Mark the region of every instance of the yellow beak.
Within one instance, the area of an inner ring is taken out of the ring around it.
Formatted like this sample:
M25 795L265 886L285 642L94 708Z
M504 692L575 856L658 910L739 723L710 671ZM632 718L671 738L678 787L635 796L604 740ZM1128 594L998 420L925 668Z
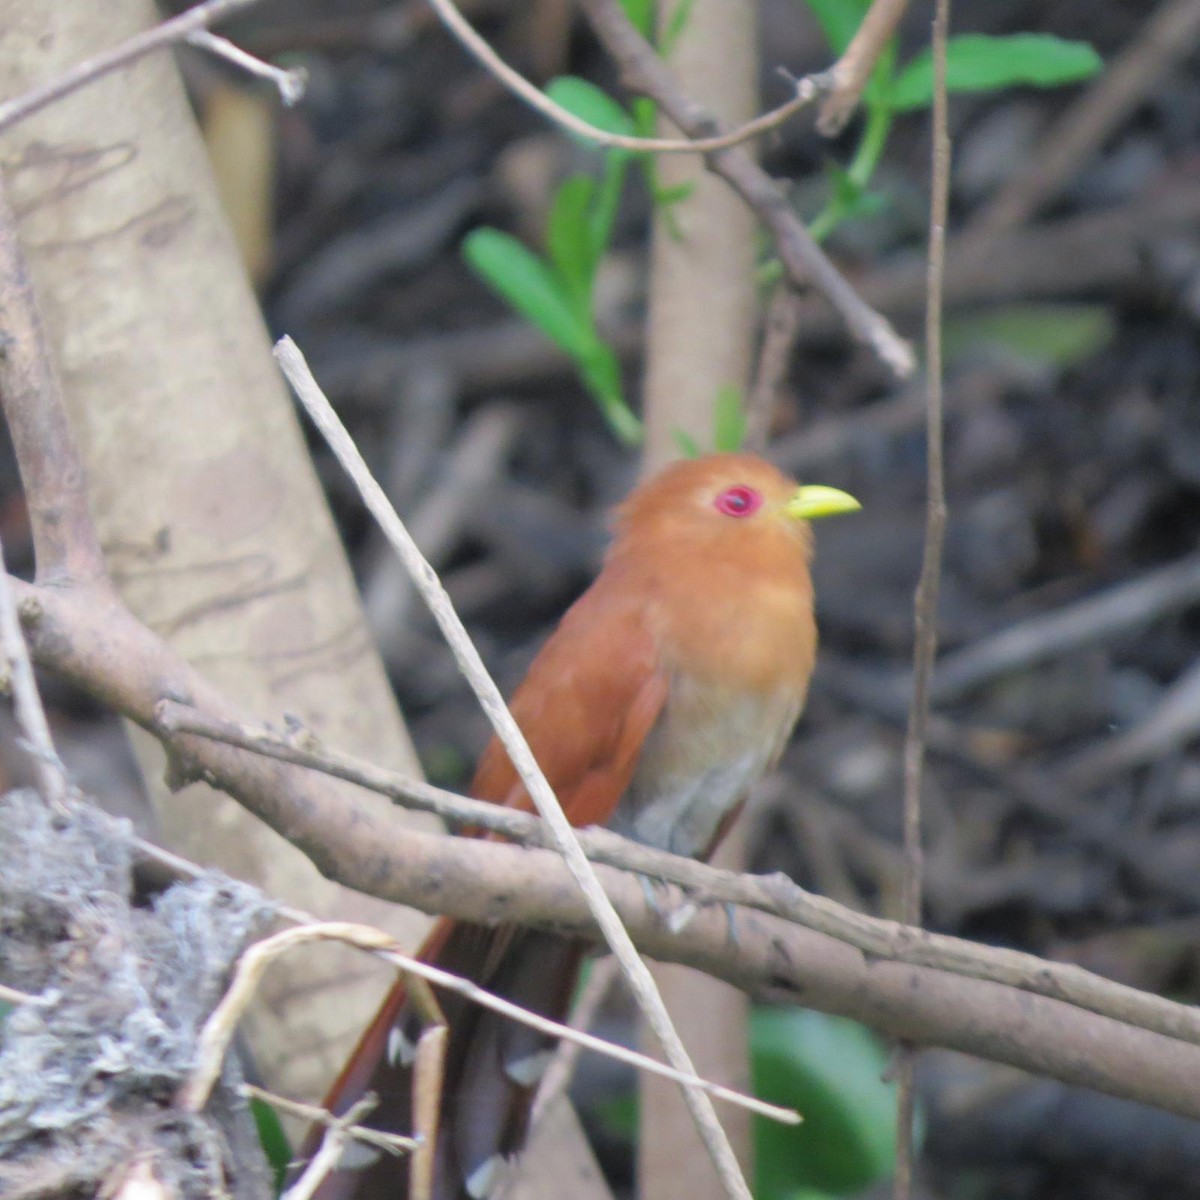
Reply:
M789 517L801 520L810 520L831 515L861 510L861 505L854 497L843 491L830 487L819 485L800 486L785 505L784 510Z

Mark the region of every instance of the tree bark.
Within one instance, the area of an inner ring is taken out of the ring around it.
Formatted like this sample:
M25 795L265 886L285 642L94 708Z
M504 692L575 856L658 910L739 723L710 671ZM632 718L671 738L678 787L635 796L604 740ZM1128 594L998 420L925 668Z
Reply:
M240 704L272 721L292 712L328 740L408 770L419 770L382 669L367 634L346 562L213 185L208 163L170 54L158 52L57 102L0 139L0 154L88 476L91 503L111 574L132 610ZM261 885L268 893L332 917L378 923L412 944L428 921L418 914L351 893L323 879L304 856L228 798L198 784L172 796L163 781L164 759L156 741L136 732L134 740L166 841L186 854ZM267 1086L293 1094L318 1095L386 982L364 958L331 954L283 962L269 976L246 1029ZM156 20L151 0L57 0L49 5L0 0L0 27L5 30L0 96L11 98Z

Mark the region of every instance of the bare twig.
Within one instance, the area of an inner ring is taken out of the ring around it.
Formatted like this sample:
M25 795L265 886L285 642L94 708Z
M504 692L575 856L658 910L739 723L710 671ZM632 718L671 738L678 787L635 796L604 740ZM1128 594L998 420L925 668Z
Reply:
M0 984L0 1001L15 1005L43 1005L47 1003L44 997L23 992L4 984Z
M1031 617L948 656L940 663L932 694L938 703L948 702L1004 673L1105 641L1127 630L1134 629L1164 615L1192 605L1200 596L1200 555L1193 554L1046 614Z
M790 279L799 286L815 286L831 302L854 336L869 345L897 376L906 377L916 366L911 346L898 336L884 317L869 307L810 237L782 188L739 146L712 152L707 163L754 209L773 236L777 251ZM651 97L683 132L694 138L720 133L720 124L702 106L681 90L669 69L626 17L617 0L582 0L582 7L601 41L619 64L630 87Z
M14 703L15 715L33 761L40 791L46 801L56 806L61 805L67 793L68 783L65 770L55 750L37 686L10 586L1 545L0 548L0 653L7 660Z
M446 1049L449 1036L449 1027L443 1023L426 1028L419 1037L415 1052L411 1087L413 1132L418 1145L410 1159L409 1170L409 1195L412 1200L431 1200L436 1170L438 1134L444 1083Z
M946 61L950 0L937 0L932 31L934 90L932 125L932 172L926 322L927 387L927 505L923 561L915 601L915 636L912 703L904 744L904 837L903 920L912 927L922 924L923 866L921 808L925 747L930 706L930 688L937 648L937 616L946 515L943 457L942 296L950 170L950 146L947 116ZM912 1184L915 1099L914 1052L911 1046L901 1045L897 1067L897 1136L894 1187L894 1200L908 1200Z
M417 1148L415 1138L398 1134L387 1133L360 1125L346 1125L344 1116L338 1117L321 1106L305 1103L281 1096L251 1084L243 1083L237 1089L245 1097L259 1100L280 1111L323 1126L339 1126L351 1138L390 1152L414 1153Z
M771 418L787 373L800 325L799 297L788 283L780 282L775 286L767 307L755 375L746 409L746 428L743 444L745 449L759 453L764 452L770 432Z
M376 1102L373 1097L367 1097L353 1105L342 1118L336 1118L328 1124L326 1132L318 1149L299 1179L282 1195L281 1200L310 1200L326 1177L336 1168L344 1152L346 1145L354 1136L353 1130L359 1128L357 1122L373 1108Z
M304 97L308 76L304 68L283 69L266 62L243 50L228 39L213 34L205 28L187 35L186 43L222 58L239 69L257 78L265 79L275 86L284 105L291 108Z
M259 0L208 0L133 37L115 47L89 58L50 82L0 105L0 132L73 91L139 59L156 50L187 39L194 33L239 10L255 4Z
M512 92L561 128L603 147L664 154L677 153L707 153L743 143L774 129L817 98L822 86L821 77L807 77L795 82L796 95L783 104L727 133L683 139L647 138L612 133L583 120L556 103L542 91L505 63L469 23L451 0L429 0L437 15L475 59Z
M273 935L249 947L240 957L229 988L206 1022L199 1038L195 1067L179 1091L176 1104L185 1111L199 1112L205 1105L238 1024L266 969L276 958L298 946L316 941L338 941L381 956L404 972L433 983L551 1036L570 1040L631 1065L671 1079L786 1124L798 1124L799 1117L794 1110L772 1105L665 1065L636 1052L540 1016L491 994L474 983L401 953L394 938L375 927L344 922L322 922L308 919L305 923Z
M84 469L68 423L60 382L56 373L12 213L0 177L0 319L4 328L0 340L0 398L22 477L34 543L39 582L96 581L104 576L103 555L90 514Z
M606 941L619 962L635 998L673 1067L684 1076L696 1076L691 1059L677 1034L651 974L599 882L557 800L433 569L424 559L317 384L295 344L286 336L276 345L276 356L298 396L360 491L368 507L410 571L462 670L507 752L534 805L547 824ZM684 1093L700 1133L732 1195L752 1200L735 1156L708 1097L690 1086Z
M886 44L893 34L908 5L908 0L873 0L855 35L838 61L828 72L832 85L821 105L817 121L818 132L831 138L840 133L854 112L873 69Z

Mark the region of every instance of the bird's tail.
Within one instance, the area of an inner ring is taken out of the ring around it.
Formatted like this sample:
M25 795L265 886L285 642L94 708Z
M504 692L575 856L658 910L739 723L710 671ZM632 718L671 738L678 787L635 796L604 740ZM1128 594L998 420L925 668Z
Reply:
M435 1165L434 1200L485 1200L502 1177L505 1160L522 1148L534 1093L555 1046L552 1039L453 993L438 993L449 1028ZM509 927L491 928L443 919L435 925L417 957L466 978L513 1003L550 1019L561 1020L568 1007L584 944L558 935ZM370 1091L379 1101L363 1122L373 1128L406 1135L412 1131L412 1061L421 1026L401 980L390 993L326 1098L326 1107L339 1116ZM407 1194L407 1161L362 1143L354 1143L315 1194L315 1200L402 1200ZM306 1162L319 1144L322 1129L311 1130L300 1157Z

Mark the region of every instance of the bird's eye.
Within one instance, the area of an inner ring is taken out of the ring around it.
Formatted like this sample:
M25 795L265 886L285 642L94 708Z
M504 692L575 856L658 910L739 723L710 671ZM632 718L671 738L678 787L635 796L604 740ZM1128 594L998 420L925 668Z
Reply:
M725 515L733 517L746 517L758 510L762 503L762 495L753 488L743 485L735 485L724 490L715 498L714 505L718 511Z

